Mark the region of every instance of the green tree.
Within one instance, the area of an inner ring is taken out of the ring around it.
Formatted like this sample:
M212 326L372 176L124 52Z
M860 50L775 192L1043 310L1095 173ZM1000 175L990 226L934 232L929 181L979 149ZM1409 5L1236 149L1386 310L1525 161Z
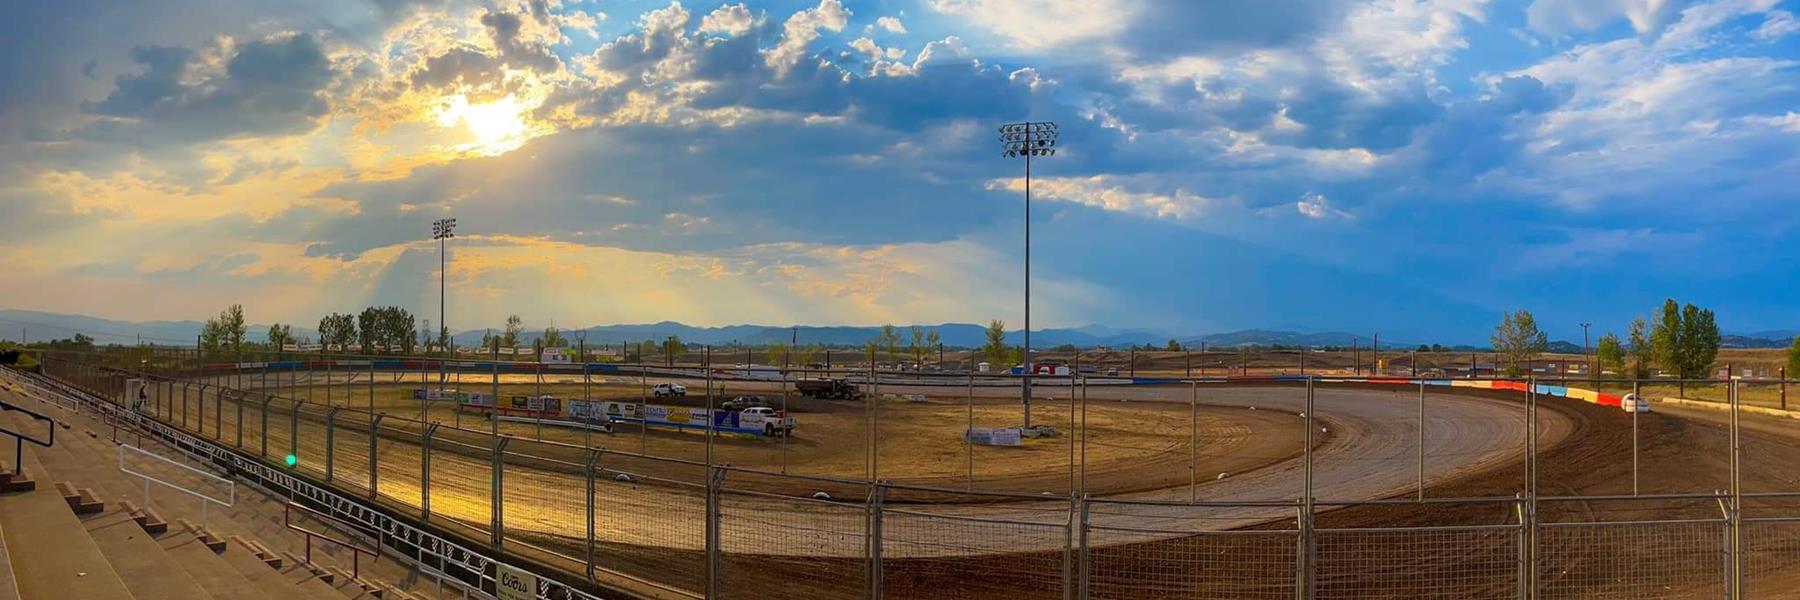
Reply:
M1630 365L1629 376L1634 379L1641 379L1649 377L1649 365L1653 355L1653 349L1648 337L1648 325L1642 317L1638 317L1631 322L1628 330Z
M1797 335L1790 346L1787 355L1787 365L1785 377L1800 377L1800 335Z
M1179 352L1183 350L1182 346L1176 339L1171 339L1167 341L1165 350L1171 352Z
M927 350L934 348L942 349L942 341L941 336L938 330L932 329L926 333L926 344Z
M560 348L568 346L567 341L558 328L551 326L545 329L541 339L542 345L547 348Z
M1521 373L1520 364L1528 365L1537 355L1546 351L1548 346L1547 335L1539 329L1532 314L1527 310L1522 309L1514 313L1503 315L1503 319L1490 338L1493 349L1507 359L1506 376L1515 378Z
M350 315L334 312L322 318L319 324L320 338L321 344L328 349L333 346L337 346L341 350L357 339L358 335L355 318Z
M1619 337L1609 332L1598 339L1596 350L1596 357L1601 366L1603 371L1609 370L1615 373L1624 373L1626 356L1624 347Z
M925 333L923 329L915 325L910 327L908 339L908 349L913 358L914 365L922 365L924 361L924 355L927 349Z
M225 342L229 343L229 348L234 352L241 352L245 339L247 328L242 306L238 304L234 304L222 311L219 317Z
M656 354L659 350L659 345L653 340L647 339L638 343L636 350L637 351L636 362L643 363L646 357Z
M802 366L812 364L815 359L823 352L823 348L818 344L814 343L796 349L792 357L792 365L798 365Z
M885 350L890 357L898 353L901 342L901 336L896 328L892 324L883 325L875 340L881 349Z
M984 332L985 340L981 350L984 359L997 369L1005 369L1010 365L1011 349L1005 342L1005 325L1003 320L993 320Z
M224 326L217 317L209 318L203 323L199 341L200 349L204 355L211 356L221 351L225 345L225 339Z
M517 349L520 342L520 337L523 331L523 325L522 320L518 315L514 314L507 317L503 333L500 337L500 345L503 347Z
M375 347L380 341L383 329L382 316L379 310L374 307L366 307L357 317L357 341L362 353L372 353Z
M687 347L678 336L670 335L663 342L661 349L667 365L672 366L677 357L686 354Z
M267 337L268 343L272 349L279 351L283 350L286 345L296 343L290 326L277 323L270 326L268 330Z
M1706 377L1716 358L1721 339L1713 312L1709 309L1702 309L1692 304L1680 305L1671 297L1658 309L1650 337L1654 357L1661 368L1683 379L1696 379ZM1681 393L1685 394L1685 381L1680 386Z

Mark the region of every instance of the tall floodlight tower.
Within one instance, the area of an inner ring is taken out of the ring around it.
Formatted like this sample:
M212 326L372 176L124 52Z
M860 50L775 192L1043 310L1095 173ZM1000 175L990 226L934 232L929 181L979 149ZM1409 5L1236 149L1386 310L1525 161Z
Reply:
M453 230L456 224L456 219L451 218L433 220L433 239L439 241L440 247L440 317L439 322L441 331L448 332L447 322L445 318L445 297L447 270L447 253L446 244L447 240L454 237ZM441 399L443 383L446 377L446 361L454 357L449 348L447 337L440 334L438 342L445 358L440 360L440 370L439 393Z
M1053 122L1027 122L1003 124L999 129L999 136L1003 146L1003 157L1024 159L1025 182L1024 223L1024 319L1022 364L1023 368L1022 398L1024 410L1024 427L1031 427L1030 413L1032 396L1032 384L1035 368L1032 360L1030 294L1030 205L1031 162L1033 158L1053 156L1059 134L1057 125Z

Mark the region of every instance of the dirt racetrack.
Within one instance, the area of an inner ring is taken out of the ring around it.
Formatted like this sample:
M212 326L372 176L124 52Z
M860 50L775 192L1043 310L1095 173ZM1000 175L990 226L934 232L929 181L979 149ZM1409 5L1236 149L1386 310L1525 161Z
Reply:
M1512 597L1503 564L1514 559L1506 530L1479 528L1516 525L1508 503L1344 507L1321 514L1319 597ZM1719 515L1713 501L1620 500L1540 502L1540 587L1548 598L1717 597L1720 562L1703 544L1717 539L1715 527L1696 522ZM1198 510L1190 507L1120 515L1115 523L1165 532L1103 539L1091 559L1091 597L1123 598L1292 596L1291 537L1281 531L1293 523L1268 522L1275 511ZM890 598L1052 596L1064 558L1060 551L1031 552L1032 545L1059 546L1065 533L1052 502L958 502L889 518L901 522L883 565ZM862 565L836 549L860 542L861 513L757 496L727 507L725 582L737 590L783 589L796 596L839 597L859 587ZM1319 497L1361 499L1394 496L1412 487L1416 432L1412 394L1399 390L1321 389L1316 415L1329 430L1316 458ZM1426 439L1428 496L1443 497L1511 496L1522 488L1524 471L1518 452L1524 433L1519 398L1430 395ZM690 588L700 529L683 525L699 509L675 486L642 481L602 492L611 502L602 518L602 567ZM1613 409L1544 397L1540 417L1539 495L1614 494L1631 492L1631 416ZM1728 450L1721 412L1659 408L1638 418L1642 493L1703 492L1726 488ZM581 498L567 496L568 479L509 467L507 517L507 528L556 550L570 522L579 522ZM1790 422L1745 416L1744 483L1748 491L1794 490L1799 452ZM1800 597L1789 571L1800 558L1795 528L1772 522L1746 528L1751 598ZM1294 460L1199 486L1203 500L1292 497L1298 493ZM1217 407L1295 410L1296 388L1205 388L1202 402ZM1188 389L1134 387L1089 394L1092 406L1168 403L1183 409ZM1417 540L1372 532L1330 533L1334 528L1463 527ZM455 515L458 484L434 474L433 513ZM403 503L418 492L403 485L405 473L384 473L382 495ZM1690 522L1610 528L1554 526L1559 522L1687 520ZM1745 513L1798 515L1794 502L1758 498ZM1118 495L1132 500L1187 499L1186 485ZM468 515L485 514L485 485L469 485ZM486 468L473 461L451 469L483 482ZM1240 525L1260 528L1264 533L1219 534ZM382 447L383 465L393 451L404 457L405 444ZM355 464L367 465L350 444L340 450ZM516 516L514 506L540 507Z

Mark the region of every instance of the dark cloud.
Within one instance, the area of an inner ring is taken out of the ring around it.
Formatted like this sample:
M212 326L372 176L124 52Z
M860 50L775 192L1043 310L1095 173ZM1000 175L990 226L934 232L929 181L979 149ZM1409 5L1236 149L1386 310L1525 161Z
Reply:
M421 67L413 71L409 76L410 84L416 88L441 88L460 84L478 88L488 87L499 82L502 74L500 61L475 48L461 47L448 50L441 54L428 58Z
M183 47L144 47L133 50L132 60L143 67L141 73L118 76L113 92L101 101L83 105L90 114L112 117L79 132L81 138L129 143L191 142L242 136L296 133L311 129L330 108L322 93L334 78L331 66L318 42L311 35L301 34L253 41L240 45L227 63L223 77L199 83L184 83L195 52Z
M489 12L481 17L480 21L488 30L501 58L508 64L517 68L546 72L555 71L561 61L544 46L523 41L520 36L523 23L519 14L507 12Z
M1569 92L1551 88L1530 75L1503 78L1486 97L1453 105L1443 122L1434 127L1425 142L1425 172L1435 179L1448 182L1464 182L1492 169L1513 162L1528 141L1513 134L1520 119L1551 110L1565 102Z

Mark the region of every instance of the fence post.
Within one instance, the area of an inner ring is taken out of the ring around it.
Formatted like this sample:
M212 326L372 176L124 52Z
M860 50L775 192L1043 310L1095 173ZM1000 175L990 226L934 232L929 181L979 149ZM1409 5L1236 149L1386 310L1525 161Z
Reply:
M1304 440L1303 488L1302 499L1299 509L1296 562L1296 597L1300 600L1312 599L1313 569L1313 478L1313 454L1312 450L1315 421L1315 380L1309 376L1306 380L1304 422L1306 429Z
M1518 543L1518 561L1517 588L1516 593L1518 600L1528 600L1532 575L1535 571L1535 563L1531 560L1530 551L1531 545L1529 540L1531 527L1530 522L1536 517L1529 512L1528 504L1523 500L1522 495L1515 494L1516 500L1515 509L1519 520Z
M421 520L429 522L431 507L430 497L431 483L430 479L431 467L432 441L436 431L440 424L436 422L427 423L422 433L420 449L421 449L421 472L420 476L421 492Z
M213 437L214 441L221 441L222 431L222 416L223 412L222 408L226 395L226 388L222 388L215 393L215 406L214 433ZM236 389L230 389L231 392L236 393L240 391Z
M589 456L584 469L586 496L585 509L586 534L585 538L586 552L586 566L587 576L590 582L595 580L596 546L596 529L595 510L596 478L604 450L589 449Z
M260 455L265 458L268 456L268 408L273 398L265 396L261 405L261 413L260 417L261 423L260 448Z
M1537 441L1536 396L1535 377L1528 377L1527 382L1527 443L1526 470L1527 476L1524 486L1527 505L1527 514L1530 518L1528 529L1528 558L1530 562L1529 598L1538 598L1540 585L1537 566L1539 551L1539 532L1537 516L1536 471L1536 445Z
M242 450L243 446L243 419L244 415L243 404L247 398L247 394L234 400L236 411L236 440L235 445L237 449ZM264 397L269 396L265 392Z
M186 430L188 426L188 411L189 400L188 398L190 386L184 381L182 388L182 400L181 405L182 409L181 420L181 429Z
M302 409L304 402L298 401L293 401L290 410L290 415L289 424L290 434L289 438L290 442L289 454L298 457L299 455L298 416ZM266 422L266 405L265 407L265 424ZM265 441L267 436L265 432Z
M1082 504L1081 499L1075 492L1071 490L1069 511L1065 523L1065 545L1062 558L1062 599L1067 600L1073 600L1075 583L1076 539L1075 530Z
M503 500L504 478L503 470L504 460L504 449L512 438L503 436L494 436L493 447L491 479L491 544L496 551L501 548L504 535Z
M723 467L709 467L706 501L705 547L706 553L705 576L705 599L717 599L720 595L720 588L718 580L722 550L720 546L721 542L720 530L721 520L721 493L725 472Z
M882 547L882 523L886 488L884 483L876 482L869 496L867 506L867 521L865 529L866 554L868 558L866 568L868 600L881 600L883 593Z
M385 416L385 412L372 415L369 425L369 497L372 501L377 498L378 480L378 456L377 452L379 423Z
M1734 376L1729 383L1731 418L1730 422L1731 462L1730 483L1731 509L1729 513L1728 530L1730 536L1728 552L1731 561L1729 573L1731 580L1729 584L1730 597L1736 600L1744 598L1742 589L1744 577L1744 569L1742 525L1741 437L1740 420L1740 380Z
M328 412L326 432L325 457L325 482L333 482L334 475L335 441L335 418L341 407L331 407Z
M1088 496L1084 495L1080 499L1079 514L1079 528L1078 537L1079 551L1077 580L1078 584L1077 596L1079 600L1087 600L1089 593L1089 585L1091 574L1091 560L1089 539L1090 535L1090 505Z

